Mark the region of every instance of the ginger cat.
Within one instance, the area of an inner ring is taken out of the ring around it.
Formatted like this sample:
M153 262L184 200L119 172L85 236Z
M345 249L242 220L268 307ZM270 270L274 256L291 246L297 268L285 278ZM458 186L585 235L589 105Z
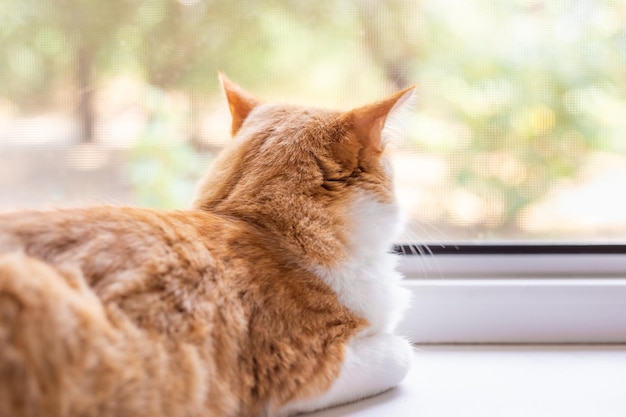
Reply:
M394 271L395 257L389 251L400 222L384 151L383 131L391 114L404 107L413 93L412 87L376 103L345 112L263 103L221 76L232 117L233 141L213 164L190 210L168 211L122 207L98 207L0 214L0 417L141 416L285 416L341 404L383 392L398 384L408 372L412 355L410 343L392 333L407 302L407 292L399 287L401 276Z

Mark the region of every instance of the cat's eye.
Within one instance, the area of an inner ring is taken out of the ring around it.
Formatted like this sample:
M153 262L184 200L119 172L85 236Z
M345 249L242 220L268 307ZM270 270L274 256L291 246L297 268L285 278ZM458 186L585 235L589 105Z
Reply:
M339 176L337 177L327 177L323 178L323 182L321 183L321 187L328 191L336 191L342 189L348 185L349 181L347 180L351 177Z

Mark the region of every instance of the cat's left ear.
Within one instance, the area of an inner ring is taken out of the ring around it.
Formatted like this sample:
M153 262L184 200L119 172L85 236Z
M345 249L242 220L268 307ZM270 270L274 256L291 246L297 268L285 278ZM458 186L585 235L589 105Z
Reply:
M243 123L253 109L260 104L260 101L227 78L223 73L219 72L218 76L227 99L232 119L231 130L231 134L234 136L240 128Z
M385 99L353 110L346 114L351 121L353 131L365 150L375 154L380 154L384 147L383 132L389 119L393 118L398 114L411 108L414 100L415 90L416 86L411 86Z

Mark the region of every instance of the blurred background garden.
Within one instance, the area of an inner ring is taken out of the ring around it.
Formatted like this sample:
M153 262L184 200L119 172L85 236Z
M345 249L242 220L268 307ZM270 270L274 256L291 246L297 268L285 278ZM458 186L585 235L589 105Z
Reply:
M216 77L218 69L262 99L345 109L375 100L409 85L418 84L418 103L406 126L407 133L391 143L400 202L410 221L404 240L441 241L476 240L626 241L626 3L622 0L353 0L339 1L270 0L1 0L0 5L0 210L109 203L180 209L188 206L196 182L229 138L229 114Z

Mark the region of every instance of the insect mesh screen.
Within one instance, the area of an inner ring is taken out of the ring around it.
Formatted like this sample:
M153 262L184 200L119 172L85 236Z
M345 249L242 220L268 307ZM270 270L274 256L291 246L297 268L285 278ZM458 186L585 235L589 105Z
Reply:
M406 134L391 142L399 199L409 221L403 240L435 241L473 239L623 240L626 234L626 4L622 0L574 1L521 0L351 1L137 0L133 1L3 0L0 16L0 209L113 203L168 208L187 206L195 182L228 139L229 115L217 82L218 69L260 97L344 109L374 100L408 85L418 84L418 105L406 124Z

